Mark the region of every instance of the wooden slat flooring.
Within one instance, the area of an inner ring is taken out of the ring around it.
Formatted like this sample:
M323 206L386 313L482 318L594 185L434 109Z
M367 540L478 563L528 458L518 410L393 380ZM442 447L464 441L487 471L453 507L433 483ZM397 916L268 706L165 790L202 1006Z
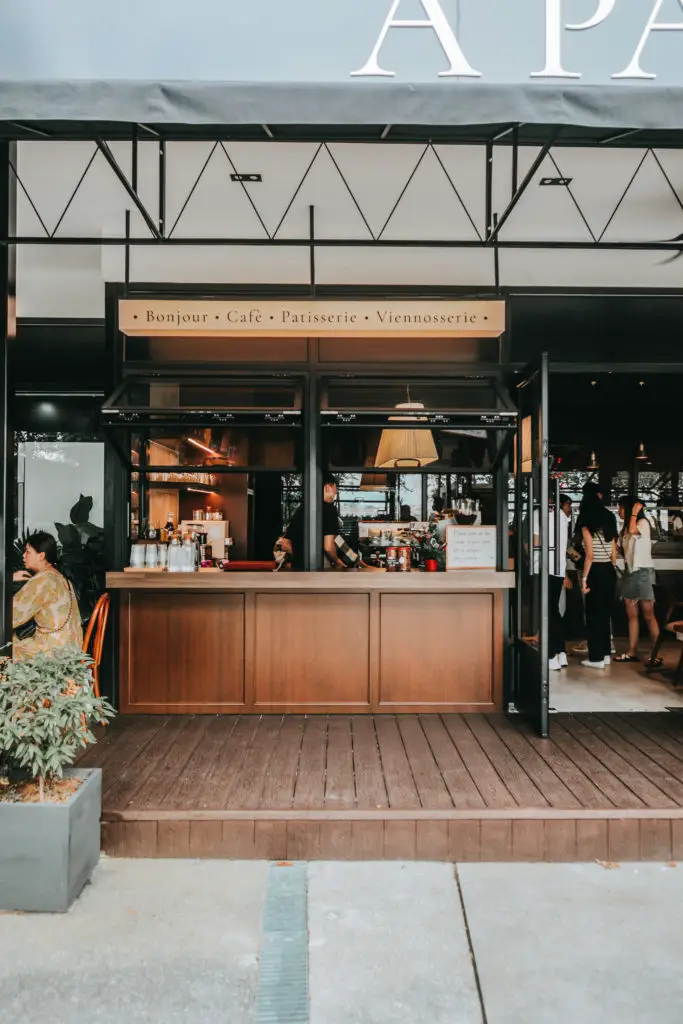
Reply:
M81 765L103 768L103 843L113 855L166 856L405 858L481 860L672 859L683 855L683 714L554 714L550 740L540 740L519 716L489 715L223 716L119 717L104 732L101 742L82 758Z

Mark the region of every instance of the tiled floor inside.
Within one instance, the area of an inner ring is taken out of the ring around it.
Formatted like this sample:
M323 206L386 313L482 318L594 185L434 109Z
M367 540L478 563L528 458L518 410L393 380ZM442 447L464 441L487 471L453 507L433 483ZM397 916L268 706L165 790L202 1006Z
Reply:
M667 643L662 650L664 669L647 675L644 663L647 656L647 647L640 651L641 662L634 664L618 664L614 662L605 670L586 669L580 665L586 654L570 656L568 669L550 674L550 705L552 710L559 712L627 712L664 711L670 708L683 708L683 687L674 687L671 680L681 652L681 644ZM617 651L622 651L625 646L624 641L616 640ZM569 644L569 650L576 645Z

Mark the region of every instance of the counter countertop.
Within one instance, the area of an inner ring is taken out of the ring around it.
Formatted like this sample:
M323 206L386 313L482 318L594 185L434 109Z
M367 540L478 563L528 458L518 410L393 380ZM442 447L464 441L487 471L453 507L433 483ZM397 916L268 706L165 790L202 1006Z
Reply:
M345 592L382 591L427 592L489 591L515 588L514 573L483 570L466 570L437 573L416 572L406 573L386 573L381 571L271 572L163 573L141 571L131 572L113 572L107 574L107 588L111 590L190 591L312 591Z

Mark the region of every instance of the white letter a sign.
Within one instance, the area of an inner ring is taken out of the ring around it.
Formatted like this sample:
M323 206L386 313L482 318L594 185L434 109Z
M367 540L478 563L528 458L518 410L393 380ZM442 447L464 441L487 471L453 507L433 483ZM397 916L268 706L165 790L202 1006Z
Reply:
M439 73L439 77L481 77L481 73L473 69L467 60L441 6L440 0L419 0L426 16L425 20L402 20L395 18L402 0L392 0L391 7L375 46L366 64L359 70L351 73L353 77L368 77L373 76L394 77L396 72L382 69L379 64L379 54L390 29L430 29L435 32L450 65L448 70Z

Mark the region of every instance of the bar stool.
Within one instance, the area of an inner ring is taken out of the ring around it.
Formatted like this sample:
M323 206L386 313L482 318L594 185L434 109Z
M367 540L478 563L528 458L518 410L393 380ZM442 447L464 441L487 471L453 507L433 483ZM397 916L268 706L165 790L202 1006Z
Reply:
M655 590L656 604L666 608L664 615L659 617L660 634L654 646L649 660L645 667L646 674L650 673L655 668L653 664L658 657L661 646L664 639L664 631L675 632L674 626L679 625L683 630L683 622L679 623L674 622L674 617L683 610L683 599L666 588L656 585ZM679 666L676 673L678 679L679 671L683 666Z
M97 601L88 625L83 642L83 651L91 656L93 663L92 668L93 690L96 697L100 697L99 678L99 668L101 663L103 646L110 606L110 597L108 593L104 593Z
M674 633L678 641L683 643L683 621L673 621L668 623L667 630ZM683 649L682 649L676 669L673 676L673 684L678 687L683 679Z

